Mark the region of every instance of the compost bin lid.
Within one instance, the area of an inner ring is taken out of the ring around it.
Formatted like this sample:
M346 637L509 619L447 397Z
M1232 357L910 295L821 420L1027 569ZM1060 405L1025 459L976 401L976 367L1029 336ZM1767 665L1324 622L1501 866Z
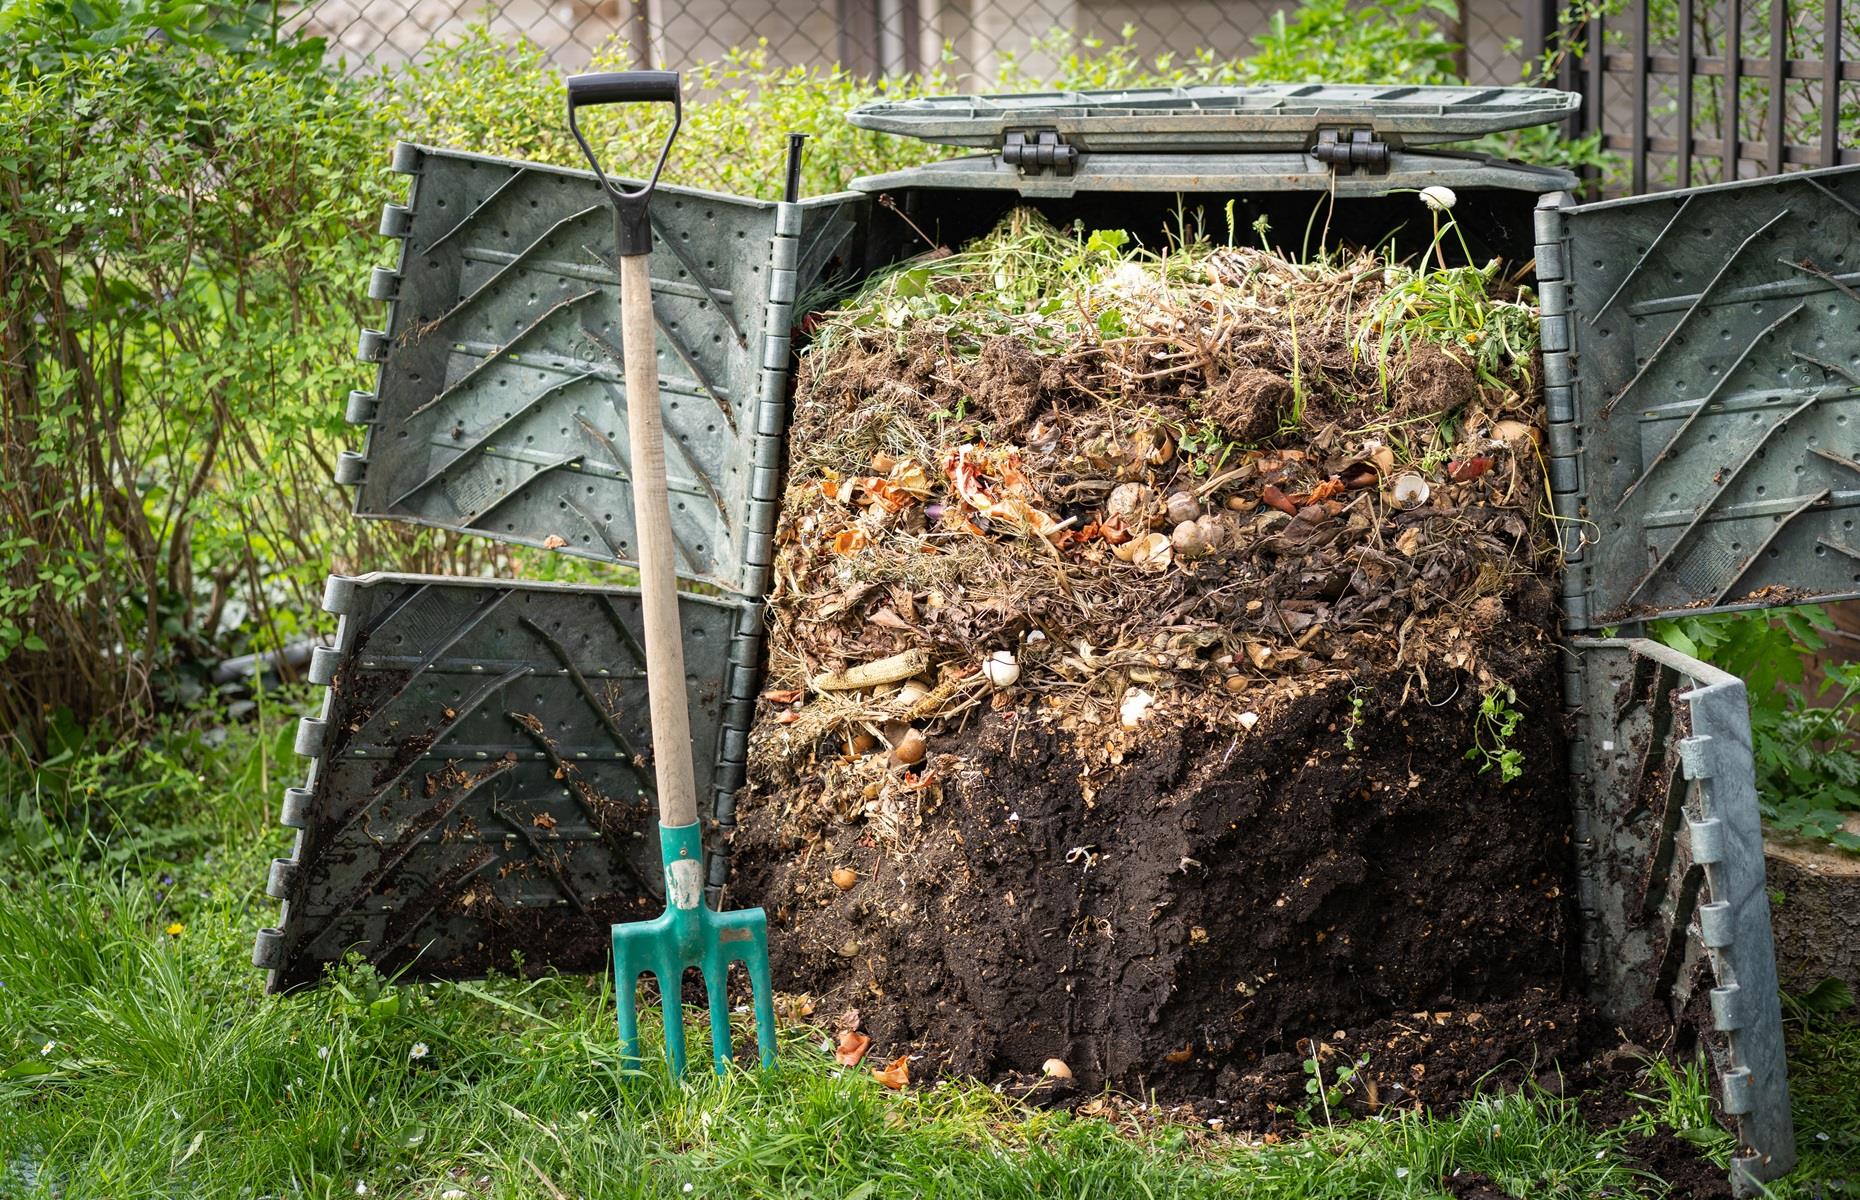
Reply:
M1010 133L1036 128L1051 130L1082 152L1233 152L1298 150L1313 145L1321 131L1338 128L1367 129L1380 141L1397 145L1435 144L1463 140L1492 132L1552 123L1575 113L1581 97L1556 90L1516 87L1394 86L1309 83L1250 86L1191 86L933 97L871 103L852 110L847 117L854 126L958 146L1001 147Z

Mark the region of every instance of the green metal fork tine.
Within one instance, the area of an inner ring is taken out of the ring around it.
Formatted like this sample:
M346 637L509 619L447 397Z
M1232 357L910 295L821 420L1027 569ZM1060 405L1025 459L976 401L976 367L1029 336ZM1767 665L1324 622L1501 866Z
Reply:
M743 960L750 976L759 1055L762 1067L771 1068L775 1065L777 1051L776 1038L776 1023L770 967L766 952L766 920L764 919L758 944L758 953ZM759 909L755 911L758 916L762 915Z
M712 913L709 920L715 928L715 941L725 962L739 961L744 964L750 980L759 1054L763 1066L773 1066L775 1059L775 1024L772 987L767 954L767 921L763 909L756 908Z
M687 1066L686 1043L683 1021L682 986L683 963L666 961L657 975L661 999L661 1007L665 1031L665 1049L672 1077L676 1079L682 1078Z
M727 988L729 960L716 950L714 940L711 947L707 947L703 975L709 1003L712 1051L714 1068L720 1074L732 1065L733 1053Z
M627 939L616 936L614 940L616 1001L623 1069L636 1069L643 1063L639 1047L637 994L640 965L631 954Z

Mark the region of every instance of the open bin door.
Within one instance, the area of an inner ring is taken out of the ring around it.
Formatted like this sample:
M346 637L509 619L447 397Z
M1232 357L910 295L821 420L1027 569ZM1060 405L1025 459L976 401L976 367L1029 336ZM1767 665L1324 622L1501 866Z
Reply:
M1860 167L1842 167L1579 206L1553 195L1538 210L1538 262L1552 478L1566 549L1565 610L1571 628L1592 629L1663 615L1860 597L1860 228Z
M393 169L412 177L408 203L384 208L381 231L397 242L398 263L373 272L369 295L390 302L384 329L363 331L357 354L379 367L376 390L352 394L348 417L367 431L365 448L338 463L338 481L355 487L355 513L470 533L610 562L634 562L634 536L611 212L592 173L402 144L394 150ZM790 331L796 296L814 287L850 254L863 197L844 193L795 204L760 201L665 185L654 208L651 264L677 571L736 596L760 597L768 564L785 423Z
M1565 552L1564 610L1571 631L1592 631L1655 617L1860 596L1860 325L1860 170L1849 166L1578 206L1555 194L1538 207L1537 244L1551 485ZM1578 831L1588 975L1605 1010L1621 1019L1652 1004L1675 1026L1704 1029L1739 1144L1732 1182L1745 1195L1792 1166L1795 1156L1745 689L1741 681L1648 641L1582 641L1567 684L1581 732L1573 754L1582 794Z
M296 749L311 760L307 782L285 793L283 823L299 830L293 855L274 862L268 892L285 903L278 928L260 932L254 957L276 991L311 984L350 954L403 979L469 977L491 970L593 972L606 969L610 925L658 910L663 901L656 837L656 805L638 594L629 589L378 574L329 580L324 607L340 617L336 645L315 651L310 679L329 688L320 714L301 722ZM720 600L687 595L680 600L693 728L692 756L700 781L725 771L719 752L738 608Z
M1702 1035L1738 1145L1731 1169L1737 1195L1757 1195L1759 1182L1779 1177L1796 1159L1746 693L1743 681L1651 640L1583 639L1573 647L1580 658L1581 700L1572 757L1577 792L1575 828L1585 977L1606 1018L1631 1028L1652 1017L1681 1032Z
M351 954L399 978L472 977L494 970L597 972L608 967L609 925L662 908L638 595L627 588L391 575L332 578L324 605L340 617L337 645L317 651L311 677L330 688L322 714L302 722L296 749L312 761L307 783L285 792L283 823L299 831L292 856L273 863L269 892L285 902L278 927L259 932L253 956L276 990L305 985ZM336 480L355 489L355 513L525 544L619 568L635 560L611 215L592 173L399 144L391 165L412 180L407 203L386 206L380 231L396 245L395 266L373 271L368 295L389 304L383 329L362 331L357 356L378 368L375 389L350 394L346 416L366 431L365 448L339 457ZM654 206L651 262L678 574L704 591L680 593L693 732L692 753L709 830L727 835L761 673L762 623L786 420L794 300L850 265L867 200L853 193L782 204L663 186ZM712 853L710 887L722 887L728 860Z

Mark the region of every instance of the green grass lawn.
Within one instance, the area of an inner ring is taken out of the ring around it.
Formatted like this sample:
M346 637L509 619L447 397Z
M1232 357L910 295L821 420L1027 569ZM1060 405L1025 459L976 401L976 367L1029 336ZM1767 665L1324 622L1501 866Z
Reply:
M1727 1139L1709 1135L1701 1071L1656 1071L1646 1079L1640 1116L1613 1130L1589 1127L1571 1103L1540 1094L1480 1097L1452 1113L1317 1128L1309 1137L1267 1147L1229 1133L1156 1121L1122 1106L1113 1121L1024 1109L974 1085L887 1092L863 1070L839 1072L806 1030L789 1031L779 1071L715 1077L703 1069L682 1087L651 1071L629 1077L618 1062L610 981L599 978L390 987L361 970L305 995L269 999L248 959L253 930L275 920L275 905L261 894L267 861L289 845L269 814L278 788L297 773L282 713L260 736L235 731L224 743L178 734L140 755L70 760L50 782L112 812L117 836L77 839L39 821L35 796L19 778L6 783L8 853L0 884L0 1197L382 1196L411 1198L673 1196L1068 1196L1439 1197L1453 1172L1481 1172L1515 1195L1536 1198L1664 1193L1664 1185L1636 1168L1627 1152L1640 1132L1666 1125L1724 1152ZM1794 1083L1805 1166L1777 1194L1807 1197L1860 1193L1860 1030L1846 1023L1792 1027Z

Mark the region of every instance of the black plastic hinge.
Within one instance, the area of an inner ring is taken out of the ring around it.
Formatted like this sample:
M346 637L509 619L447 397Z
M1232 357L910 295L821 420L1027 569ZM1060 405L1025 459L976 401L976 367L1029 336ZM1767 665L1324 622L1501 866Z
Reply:
M1360 168L1371 174L1384 174L1389 170L1390 146L1375 135L1371 128L1327 129L1319 131L1316 142L1311 149L1312 156L1325 163L1338 173L1352 173Z
M1005 135L1001 156L1003 162L1016 167L1029 174L1051 173L1057 176L1070 177L1075 173L1079 156L1078 149L1064 141L1056 130L1050 129L1009 130Z

